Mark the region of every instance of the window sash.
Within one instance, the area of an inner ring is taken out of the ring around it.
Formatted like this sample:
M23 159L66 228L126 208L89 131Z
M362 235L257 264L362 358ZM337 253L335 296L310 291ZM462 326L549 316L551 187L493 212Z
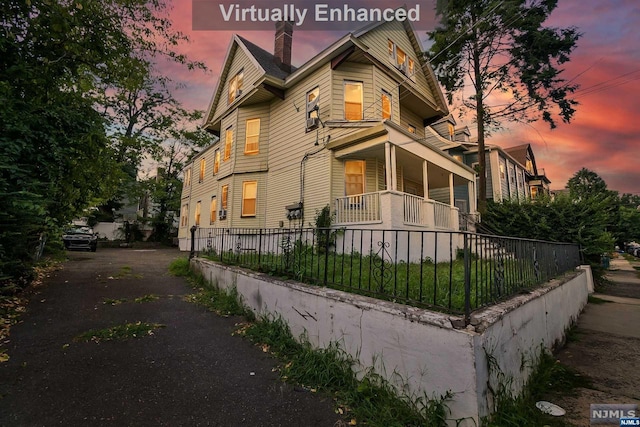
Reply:
M215 175L219 172L220 160L220 150L218 149L216 149L214 155L214 163L213 174Z
M243 82L243 72L242 70L237 74L229 81L228 90L228 104L233 103L236 99L236 93L238 90L242 90Z
M184 204L182 207L181 218L181 227L184 227L188 225L188 204Z
M392 115L392 106L391 95L386 92L383 91L381 96L382 112L382 119L391 119Z
M199 182L203 182L204 178L205 178L206 164L206 159L204 158L203 157L200 161L200 165Z
M222 210L227 210L228 194L228 185L224 185L221 189L221 200L221 206Z
M245 154L252 153L259 153L259 145L260 123L260 119L250 119L246 121L246 133Z
M316 87L307 93L306 98L306 118L318 118L318 112L314 109L318 102L319 94L319 87Z
M363 84L360 82L350 82L346 81L344 85L344 96L345 120L363 120Z
M365 170L366 164L364 160L345 161L345 195L350 196L364 194L365 192Z
M210 212L210 224L214 224L216 220L217 216L217 200L216 196L211 197Z
M257 181L244 181L243 184L242 214L242 216L255 216L257 208Z
M185 186L187 186L191 185L191 168L190 168L186 170L185 175Z
M195 214L194 215L195 225L198 226L200 225L201 211L201 203L199 200L196 204Z
M233 130L234 129L230 128L226 130L225 139L225 145L224 156L223 160L226 161L230 159L231 152L232 148L234 133L233 135Z

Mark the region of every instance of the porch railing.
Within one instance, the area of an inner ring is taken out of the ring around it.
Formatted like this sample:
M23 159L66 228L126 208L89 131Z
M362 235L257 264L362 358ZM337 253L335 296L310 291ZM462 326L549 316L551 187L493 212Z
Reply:
M336 198L336 223L340 224L353 223L379 222L381 218L380 209L380 197L379 193L375 192Z
M450 205L435 201L432 201L434 208L434 215L435 227L438 228L451 229L451 207Z
M408 194L404 194L404 221L406 224L417 225L425 225L424 208L425 198Z
M285 276L302 282L329 287L388 300L464 315L468 322L473 311L522 293L566 272L574 270L581 262L579 245L485 235L467 232L354 229L194 229L192 237L187 243L198 253L214 261L241 266L281 277Z

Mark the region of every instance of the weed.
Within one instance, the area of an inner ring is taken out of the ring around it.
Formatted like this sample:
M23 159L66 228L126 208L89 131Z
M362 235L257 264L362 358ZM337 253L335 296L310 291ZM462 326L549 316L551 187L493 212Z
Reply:
M127 302L128 302L128 300L123 298L124 299L105 299L103 302L104 305L109 305L113 306L123 304Z
M447 426L446 420L449 412L445 402L453 396L449 392L443 396L431 398L423 397L413 399L405 395L398 395L398 389L370 369L360 376L354 372L355 361L336 342L323 349L314 349L308 340L303 336L299 341L294 338L286 322L280 317L271 318L265 317L256 320L252 311L242 305L237 289L233 288L227 292L220 290L215 284L210 284L202 275L196 274L190 270L188 260L179 258L170 265L171 274L185 276L191 285L197 292L187 297L187 301L200 304L215 312L228 315L244 315L251 323L241 325L235 333L244 336L281 360L282 364L280 372L283 379L300 385L305 389L312 392L321 391L336 398L340 414L360 423L375 427L400 426Z
M258 322L242 328L242 334L263 348L280 358L284 364L280 371L283 379L301 385L312 392L321 391L334 395L337 401L339 413L357 422L371 426L446 426L448 411L445 402L453 396L449 393L438 398L429 399L425 397L412 399L405 395L398 395L398 390L385 379L369 368L359 380L353 369L356 363L336 342L323 349L314 349L303 336L299 342L294 339L286 323L280 318L270 318L262 317Z
M79 342L86 342L90 341L97 342L116 340L124 340L134 338L140 338L146 336L150 336L154 334L154 330L165 327L165 325L159 324L151 324L138 321L135 323L129 323L99 330L90 330L74 338L74 341Z
M173 275L179 277L183 277L188 276L190 272L189 259L185 257L181 257L183 258L178 258L172 261L169 266L169 272Z
M590 379L580 375L570 368L562 364L546 351L542 350L537 364L521 394L515 397L510 390L510 381L506 380L501 373L497 376L501 379L498 389L494 391L496 410L488 420L484 420L482 424L492 427L518 427L529 426L533 427L546 426L560 426L565 425L563 421L550 415L543 413L535 407L535 403L540 400L546 400L555 396L566 395L570 393L577 387L591 387Z
M111 276L110 279L114 279L116 280L118 279L131 278L140 279L144 277L140 274L133 274L132 272L132 268L129 266L122 266L120 270L115 276Z
M159 296L151 294L136 298L134 300L135 303L145 303L154 301L159 299Z

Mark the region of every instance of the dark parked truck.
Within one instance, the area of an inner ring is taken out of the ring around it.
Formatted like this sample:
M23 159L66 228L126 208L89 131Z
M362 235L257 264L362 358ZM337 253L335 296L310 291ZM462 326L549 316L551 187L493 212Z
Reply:
M80 250L88 250L95 252L97 248L97 235L90 227L74 227L67 230L66 231L63 236L63 242L66 249L71 250L75 249Z

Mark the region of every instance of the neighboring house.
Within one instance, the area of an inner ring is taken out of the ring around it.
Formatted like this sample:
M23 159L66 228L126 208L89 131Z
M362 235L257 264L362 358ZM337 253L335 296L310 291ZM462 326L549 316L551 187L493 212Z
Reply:
M344 227L458 230L457 193L464 199L466 211L476 212L475 174L472 168L453 158L425 140L425 125L448 115L447 106L434 74L423 58L421 45L409 23L379 23L343 37L298 68L291 66L292 26L286 22L277 24L274 55L235 34L229 46L218 84L208 111L205 128L219 136L219 140L195 156L185 169L179 237L186 240L191 226L231 228L269 228L312 225L317 212L328 204L335 216L334 224Z
M525 200L541 194L549 194L549 180L546 176L543 169L538 169L530 143L504 149L496 145L486 144L485 148L486 180L486 195L487 199L498 201L505 199ZM479 159L477 143L470 140L470 133L467 127L457 129L455 120L450 115L436 121L426 128L427 136L426 141L449 153L452 157L470 166L477 171ZM458 195L463 198L463 194Z

